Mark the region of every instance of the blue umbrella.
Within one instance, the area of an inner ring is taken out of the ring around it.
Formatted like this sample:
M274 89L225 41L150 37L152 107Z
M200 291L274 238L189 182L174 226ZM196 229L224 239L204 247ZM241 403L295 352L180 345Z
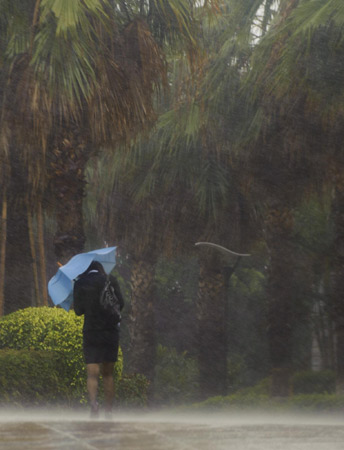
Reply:
M48 284L48 292L54 304L62 307L67 311L69 310L73 301L73 292L74 280L89 267L92 261L97 261L102 264L107 274L109 274L116 265L116 247L108 247L76 255L70 259L68 263L60 267L57 272L56 275L51 278Z

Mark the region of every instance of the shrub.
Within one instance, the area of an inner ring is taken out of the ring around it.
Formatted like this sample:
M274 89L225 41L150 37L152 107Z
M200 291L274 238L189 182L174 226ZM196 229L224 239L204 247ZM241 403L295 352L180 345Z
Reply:
M268 411L297 411L320 412L344 412L344 396L332 394L308 394L298 395L287 398L272 398L265 394L254 394L254 392L245 391L223 397L219 396L210 398L202 402L191 405L188 409L203 410L253 410L256 408Z
M192 405L190 409L207 410L219 410L223 409L228 410L243 410L255 408L261 408L268 411L298 411L303 410L315 412L344 412L344 395L329 394L325 393L321 394L302 394L284 398L278 398L270 397L268 393L269 389L270 379L266 378L255 386L243 389L233 394L224 397L220 396L209 398L204 401Z
M124 375L120 380L116 389L115 395L116 397L116 401L119 406L130 407L141 407L147 405L147 391L149 386L149 382L145 376L140 374L135 374L131 375Z
M0 349L25 349L52 352L56 353L59 357L54 361L58 362L59 384L69 390L71 399L83 402L86 398L86 375L82 349L82 330L83 318L76 316L73 311L67 312L60 308L42 307L32 308L17 311L1 318L0 323ZM118 361L115 367L115 383L120 379L122 372L122 353L120 352ZM40 383L45 384L44 378Z
M59 369L61 366L61 357L55 352L28 350L1 349L0 352L0 402L5 403L9 402L16 404L26 404L35 405L44 402L53 403L62 401L68 399L68 390L66 386L60 382Z
M336 377L334 372L329 370L323 371L305 371L296 373L292 378L292 388L294 394L313 394L334 393L336 386Z
M301 395L296 395L290 398L288 403L291 406L298 409L321 412L325 412L344 411L344 395L326 394L303 394Z
M264 407L271 404L271 400L268 394L269 378L266 378L258 383L256 386L245 388L227 396L219 396L211 397L201 402L192 405L192 408L199 409L216 409L214 410L233 408L237 409L251 407Z
M178 404L192 401L196 398L198 390L198 373L196 361L188 356L186 352L178 353L176 349L165 347L159 344L157 351L157 361L155 370L154 393L155 401L162 404Z
M212 410L229 409L242 409L260 407L266 407L270 402L268 395L262 395L264 394L256 395L248 392L246 393L242 393L232 394L228 396L218 396L212 397L202 402L194 404L192 408L203 410L203 409L207 410L214 409Z

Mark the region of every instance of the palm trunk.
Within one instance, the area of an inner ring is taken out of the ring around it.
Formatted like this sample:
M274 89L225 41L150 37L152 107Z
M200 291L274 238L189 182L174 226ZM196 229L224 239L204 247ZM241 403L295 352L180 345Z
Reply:
M6 246L7 234L7 191L5 187L3 188L2 203L1 226L1 233L0 256L0 318L4 313L4 306L5 300L4 296L5 288L4 289L5 277Z
M34 278L35 294L35 300L33 306L41 306L41 300L39 284L38 271L38 264L36 246L33 225L32 215L30 211L28 201L27 202L27 206L28 210L27 214L28 218L28 223L29 239L32 258L33 274Z
M59 261L64 264L73 256L78 253L82 252L85 242L85 235L83 225L83 201L85 185L84 171L89 155L89 151L84 142L80 137L72 133L66 133L65 137L55 144L53 151L54 159L51 164L52 172L51 186L56 198L55 209L56 213L57 229L54 240L55 253Z
M6 264L5 291L5 315L19 309L28 307L32 305L33 286L32 273L32 259L29 241L28 220L25 201L20 204L14 205L8 209L7 222ZM15 196L15 191L12 195Z
M334 265L333 272L333 285L332 300L333 306L332 310L335 327L336 356L337 374L337 390L340 394L344 392L344 303L343 299L344 287L344 205L344 179L342 184L337 182L337 186L334 200L332 206L332 211L335 229L334 257L333 260Z
M154 373L156 346L155 337L155 325L154 304L155 288L154 283L155 265L146 261L140 260L134 260L131 269L131 282L132 286L131 301L131 312L130 335L131 342L129 356L130 366L130 370L134 372L144 374L152 383L154 379Z
M45 255L44 236L44 224L41 201L39 203L37 209L38 236L38 244L39 254L40 266L39 264L40 269L41 289L43 304L44 306L48 306L47 278L46 273L46 259Z
M289 381L292 368L292 342L293 320L293 312L294 258L294 250L291 241L291 234L293 227L293 218L290 210L277 204L275 208L270 210L266 220L266 240L268 247L270 259L268 270L268 284L267 288L268 304L268 338L270 354L270 359L272 366L272 373L271 396L284 397L289 395L290 391Z
M200 397L205 398L213 396L226 394L227 356L227 319L227 293L225 280L223 272L217 268L218 264L212 260L201 260L197 308L198 330L198 336L197 340L200 392Z

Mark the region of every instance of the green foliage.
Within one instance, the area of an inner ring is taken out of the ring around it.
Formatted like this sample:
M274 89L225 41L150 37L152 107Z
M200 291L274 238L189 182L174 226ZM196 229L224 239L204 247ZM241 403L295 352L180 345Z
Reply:
M196 361L188 356L186 352L179 353L173 348L169 348L159 345L157 351L157 362L155 370L155 383L154 387L155 399L157 403L170 405L177 404L186 403L195 399L198 389L198 385L197 381L198 375Z
M303 104L308 104L297 121L311 118L314 127L314 116L320 117L319 126L327 125L332 128L334 119L338 120L338 116L342 114L342 96L343 74L342 58L344 37L343 31L344 13L342 0L306 0L301 2L295 2L289 10L283 14L262 40L253 53L251 69L249 77L251 86L259 96L264 90L266 95L264 102L261 98L259 103L270 102L270 113L273 108L273 98L277 99L279 105L284 101L283 114L301 99ZM295 140L296 130L291 147L293 155L296 149ZM264 128L267 124L266 118L273 119L267 113L262 123ZM304 154L307 150L303 144L300 148ZM314 148L311 144L312 158L314 158ZM305 126L300 133L305 134ZM284 105L289 102L288 108Z
M343 411L344 407L344 396L340 395L321 393L294 395L283 399L271 398L268 393L269 391L270 379L266 378L253 387L241 390L231 395L223 397L219 396L210 398L202 402L194 404L190 408L199 410L208 409L216 410L227 409L242 409L263 408L267 411L271 410L286 411L297 411L301 410L316 411ZM324 378L332 378L329 372Z
M155 279L158 298L162 301L168 301L170 296L175 294L177 290L182 290L185 302L192 303L197 292L198 286L199 268L197 259L188 257L189 258L180 258L172 260L172 259L161 258L156 266Z
M322 371L304 371L296 373L292 378L292 385L294 394L324 394L326 393L331 394L335 392L336 384L336 376L334 372L329 370Z
M238 291L242 296L257 296L262 295L265 281L265 278L262 272L259 271L254 268L243 268L237 273L232 275L231 280L231 285L234 291Z
M90 0L82 2L75 2L67 0L42 0L41 5L41 20L52 14L56 19L57 23L56 30L56 34L64 33L68 30L76 29L81 26L85 26L86 19L88 14L101 13L104 17L106 16L105 11L102 9L101 0Z
M34 405L42 403L55 403L68 400L70 395L70 389L61 379L60 373L63 372L64 361L58 353L45 351L2 349L0 352L0 403L24 404Z
M344 395L326 394L304 394L302 395L298 395L290 398L288 402L289 406L298 409L316 411L344 411Z
M310 252L324 255L323 258L328 254L333 245L334 233L332 221L329 220L330 214L330 208L331 200L328 195L323 198L322 202L318 199L313 197L309 198L302 202L295 212L294 238L296 243L297 243Z
M309 37L310 34L324 25L337 26L342 27L344 20L344 13L343 2L340 0L305 0L307 1L300 2L300 4L293 14L293 38L296 40L301 35Z
M116 401L120 406L129 407L141 407L146 406L147 402L147 391L149 386L149 382L145 376L140 374L135 374L133 375L124 375L120 380L116 389Z
M235 353L231 353L230 357L227 361L227 385L228 383L227 392L229 394L235 392L242 388L247 384L249 380L247 378L248 374L247 359L245 354Z
M212 409L257 407L264 406L270 403L270 399L268 394L269 380L268 378L263 380L253 387L242 389L235 393L227 396L220 396L212 397L202 402L193 405L192 407L198 409Z
M21 349L55 352L63 363L59 363L58 372L61 385L68 386L72 400L84 401L86 397L86 375L82 347L82 331L83 317L77 317L73 311L67 312L60 308L40 307L38 308L28 308L17 311L0 319L0 348L12 349L23 350ZM122 354L120 351L119 356L119 360L115 366L115 382L118 382L121 376L123 363L122 358Z
M274 399L265 394L255 394L252 392L243 392L224 397L212 397L203 402L192 405L190 408L200 410L242 409L263 408L267 411L271 410L286 411L297 411L301 410L314 411L326 411L330 412L339 411L343 411L344 407L344 396L340 396L324 394L307 394L295 396L285 399Z
M259 268L247 266L240 266L231 277L228 295L228 306L229 308L228 319L229 338L228 343L228 362L227 366L228 370L229 393L245 387L254 385L261 379L267 375L269 368L269 357L266 333L266 281L264 268Z
M82 349L82 330L83 318L75 316L74 312L66 313L63 309L43 307L44 308L29 308L17 311L1 319L0 338L0 348L25 349L29 349L51 351L56 351L63 356L68 362L63 378L69 381L71 385L79 394L84 393L85 377L85 373Z
M239 393L237 394L233 394L229 396L221 397L223 396L212 397L194 406L198 409L210 409L235 408L258 407L265 406L269 399L267 395L256 395L252 393Z

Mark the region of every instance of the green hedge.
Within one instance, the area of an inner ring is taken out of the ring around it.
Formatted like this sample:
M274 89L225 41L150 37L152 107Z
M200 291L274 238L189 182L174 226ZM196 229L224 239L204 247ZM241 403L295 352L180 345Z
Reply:
M140 374L134 374L132 375L124 375L120 380L116 388L115 394L116 402L118 405L126 407L142 407L147 405L147 391L149 386L149 382L145 376Z
M160 405L175 405L189 403L195 400L197 397L199 387L198 384L198 375L197 362L185 352L179 352L174 348L169 348L158 344L157 351L157 357L155 369L154 390L154 401Z
M293 394L315 394L334 393L336 389L336 376L334 372L329 370L325 370L323 371L305 371L299 372L293 375L291 382L292 384Z
M316 412L344 412L344 396L331 393L307 393L295 395L285 398L274 398L269 395L269 389L270 379L266 378L255 386L243 389L231 395L213 397L201 402L193 404L188 408L199 410L236 410L257 409L284 411L298 411L302 410ZM324 379L333 383L333 373L327 377L325 372ZM302 372L300 378L304 380ZM320 371L317 373L321 379Z
M4 349L0 351L0 403L24 404L34 405L42 403L57 403L70 399L70 391L66 385L60 380L59 371L61 367L61 357L55 352L28 350L22 350Z
M0 349L33 350L46 352L57 365L58 379L56 386L56 395L65 391L65 397L73 401L82 402L86 400L86 375L82 349L82 330L83 318L76 316L73 311L67 312L60 308L42 307L21 309L0 319ZM21 369L18 360L14 365L23 374L23 379L31 376L29 372L37 370L27 362ZM115 383L117 384L121 377L123 364L121 351L119 351L119 360L115 366ZM50 377L47 365L47 372L42 367L40 384L45 386L46 380ZM31 352L33 360L38 362L38 358L46 359ZM6 384L10 392L11 379L6 379ZM16 359L13 353L9 358ZM51 399L50 393L46 398ZM7 357L5 352L3 359ZM56 356L52 357L52 351ZM23 386L27 384L23 381Z
M327 412L344 412L344 395L328 394L303 394L292 396L289 400L289 405L295 409L299 409L308 411Z
M284 411L331 412L344 412L344 396L332 394L307 394L292 396L288 398L280 399L275 399L263 394L257 395L245 393L240 393L229 396L209 398L203 402L193 404L186 408L192 410L212 410L216 411L225 410L247 410L251 411L255 409L269 411Z

